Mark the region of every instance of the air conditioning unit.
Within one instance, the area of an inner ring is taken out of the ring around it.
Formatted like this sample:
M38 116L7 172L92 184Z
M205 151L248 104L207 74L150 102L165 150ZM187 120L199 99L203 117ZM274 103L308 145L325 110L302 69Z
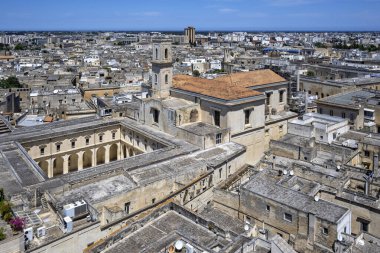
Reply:
M67 216L65 217L64 218L64 229L65 233L70 233L73 229L73 222L71 218Z
M64 211L64 216L67 216L73 218L78 216L79 215L84 214L88 212L87 207L87 203L83 200L79 201L74 202L76 203L71 203L66 205L63 207Z
M44 226L37 228L37 237L42 237L46 235L46 227Z
M33 239L33 227L29 227L29 228L24 229L24 234L26 241L32 241Z

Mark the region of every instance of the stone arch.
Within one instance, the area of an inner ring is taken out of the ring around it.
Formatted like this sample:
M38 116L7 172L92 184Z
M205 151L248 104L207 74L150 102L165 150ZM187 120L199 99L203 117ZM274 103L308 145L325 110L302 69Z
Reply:
M99 147L96 153L96 159L97 163L96 163L97 165L104 164L105 162L105 152L106 152L104 147Z
M92 155L92 151L90 150L86 150L83 155L83 168L87 168L92 167L92 162L93 158Z
M69 172L77 171L78 169L78 160L79 156L77 154L74 154L70 155L68 159L69 159L68 161L69 165L68 170L69 168Z
M41 161L38 163L39 167L43 170L46 175L48 175L48 171L49 165L47 161L43 160L44 161Z
M197 122L198 120L199 115L198 110L194 109L190 112L190 122Z
M118 153L118 147L116 143L115 143L111 145L109 151L109 155L110 161L116 161L118 156L117 151Z
M63 166L64 160L61 156L57 156L59 157L56 157L53 163L53 175L55 176L62 175L63 173Z
M129 151L129 155L130 157L134 156L134 153L133 148L130 148Z

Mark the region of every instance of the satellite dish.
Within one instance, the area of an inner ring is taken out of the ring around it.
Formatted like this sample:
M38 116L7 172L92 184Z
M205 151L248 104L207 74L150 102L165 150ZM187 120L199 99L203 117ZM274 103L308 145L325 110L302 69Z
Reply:
M180 240L178 240L175 244L175 249L178 250L182 250L183 246L184 246L182 241Z
M288 171L286 170L284 170L283 173L285 175L287 175Z
M317 194L314 198L315 201L318 202L320 198Z
M247 231L249 230L249 226L247 224L244 226L244 230Z
M290 176L293 176L294 175L294 171L292 170L290 170Z

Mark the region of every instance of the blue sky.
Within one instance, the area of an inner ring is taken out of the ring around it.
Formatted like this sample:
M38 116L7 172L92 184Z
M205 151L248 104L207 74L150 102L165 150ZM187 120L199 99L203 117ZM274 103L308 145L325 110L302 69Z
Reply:
M143 0L137 1L129 0L9 0L2 0L1 7L2 11L0 17L0 30L152 30L180 30L189 25L195 26L199 30L375 30L380 31L380 0Z

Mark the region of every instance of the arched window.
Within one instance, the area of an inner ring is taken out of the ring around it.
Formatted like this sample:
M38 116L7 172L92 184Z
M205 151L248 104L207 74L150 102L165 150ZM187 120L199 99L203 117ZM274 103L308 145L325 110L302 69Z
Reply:
M168 84L168 74L166 74L165 77L165 84Z
M158 59L158 49L156 47L155 52L155 56L157 57L155 57L157 61Z
M159 75L155 74L155 84L159 83L158 82L158 76Z
M168 59L168 49L165 49L165 59Z

